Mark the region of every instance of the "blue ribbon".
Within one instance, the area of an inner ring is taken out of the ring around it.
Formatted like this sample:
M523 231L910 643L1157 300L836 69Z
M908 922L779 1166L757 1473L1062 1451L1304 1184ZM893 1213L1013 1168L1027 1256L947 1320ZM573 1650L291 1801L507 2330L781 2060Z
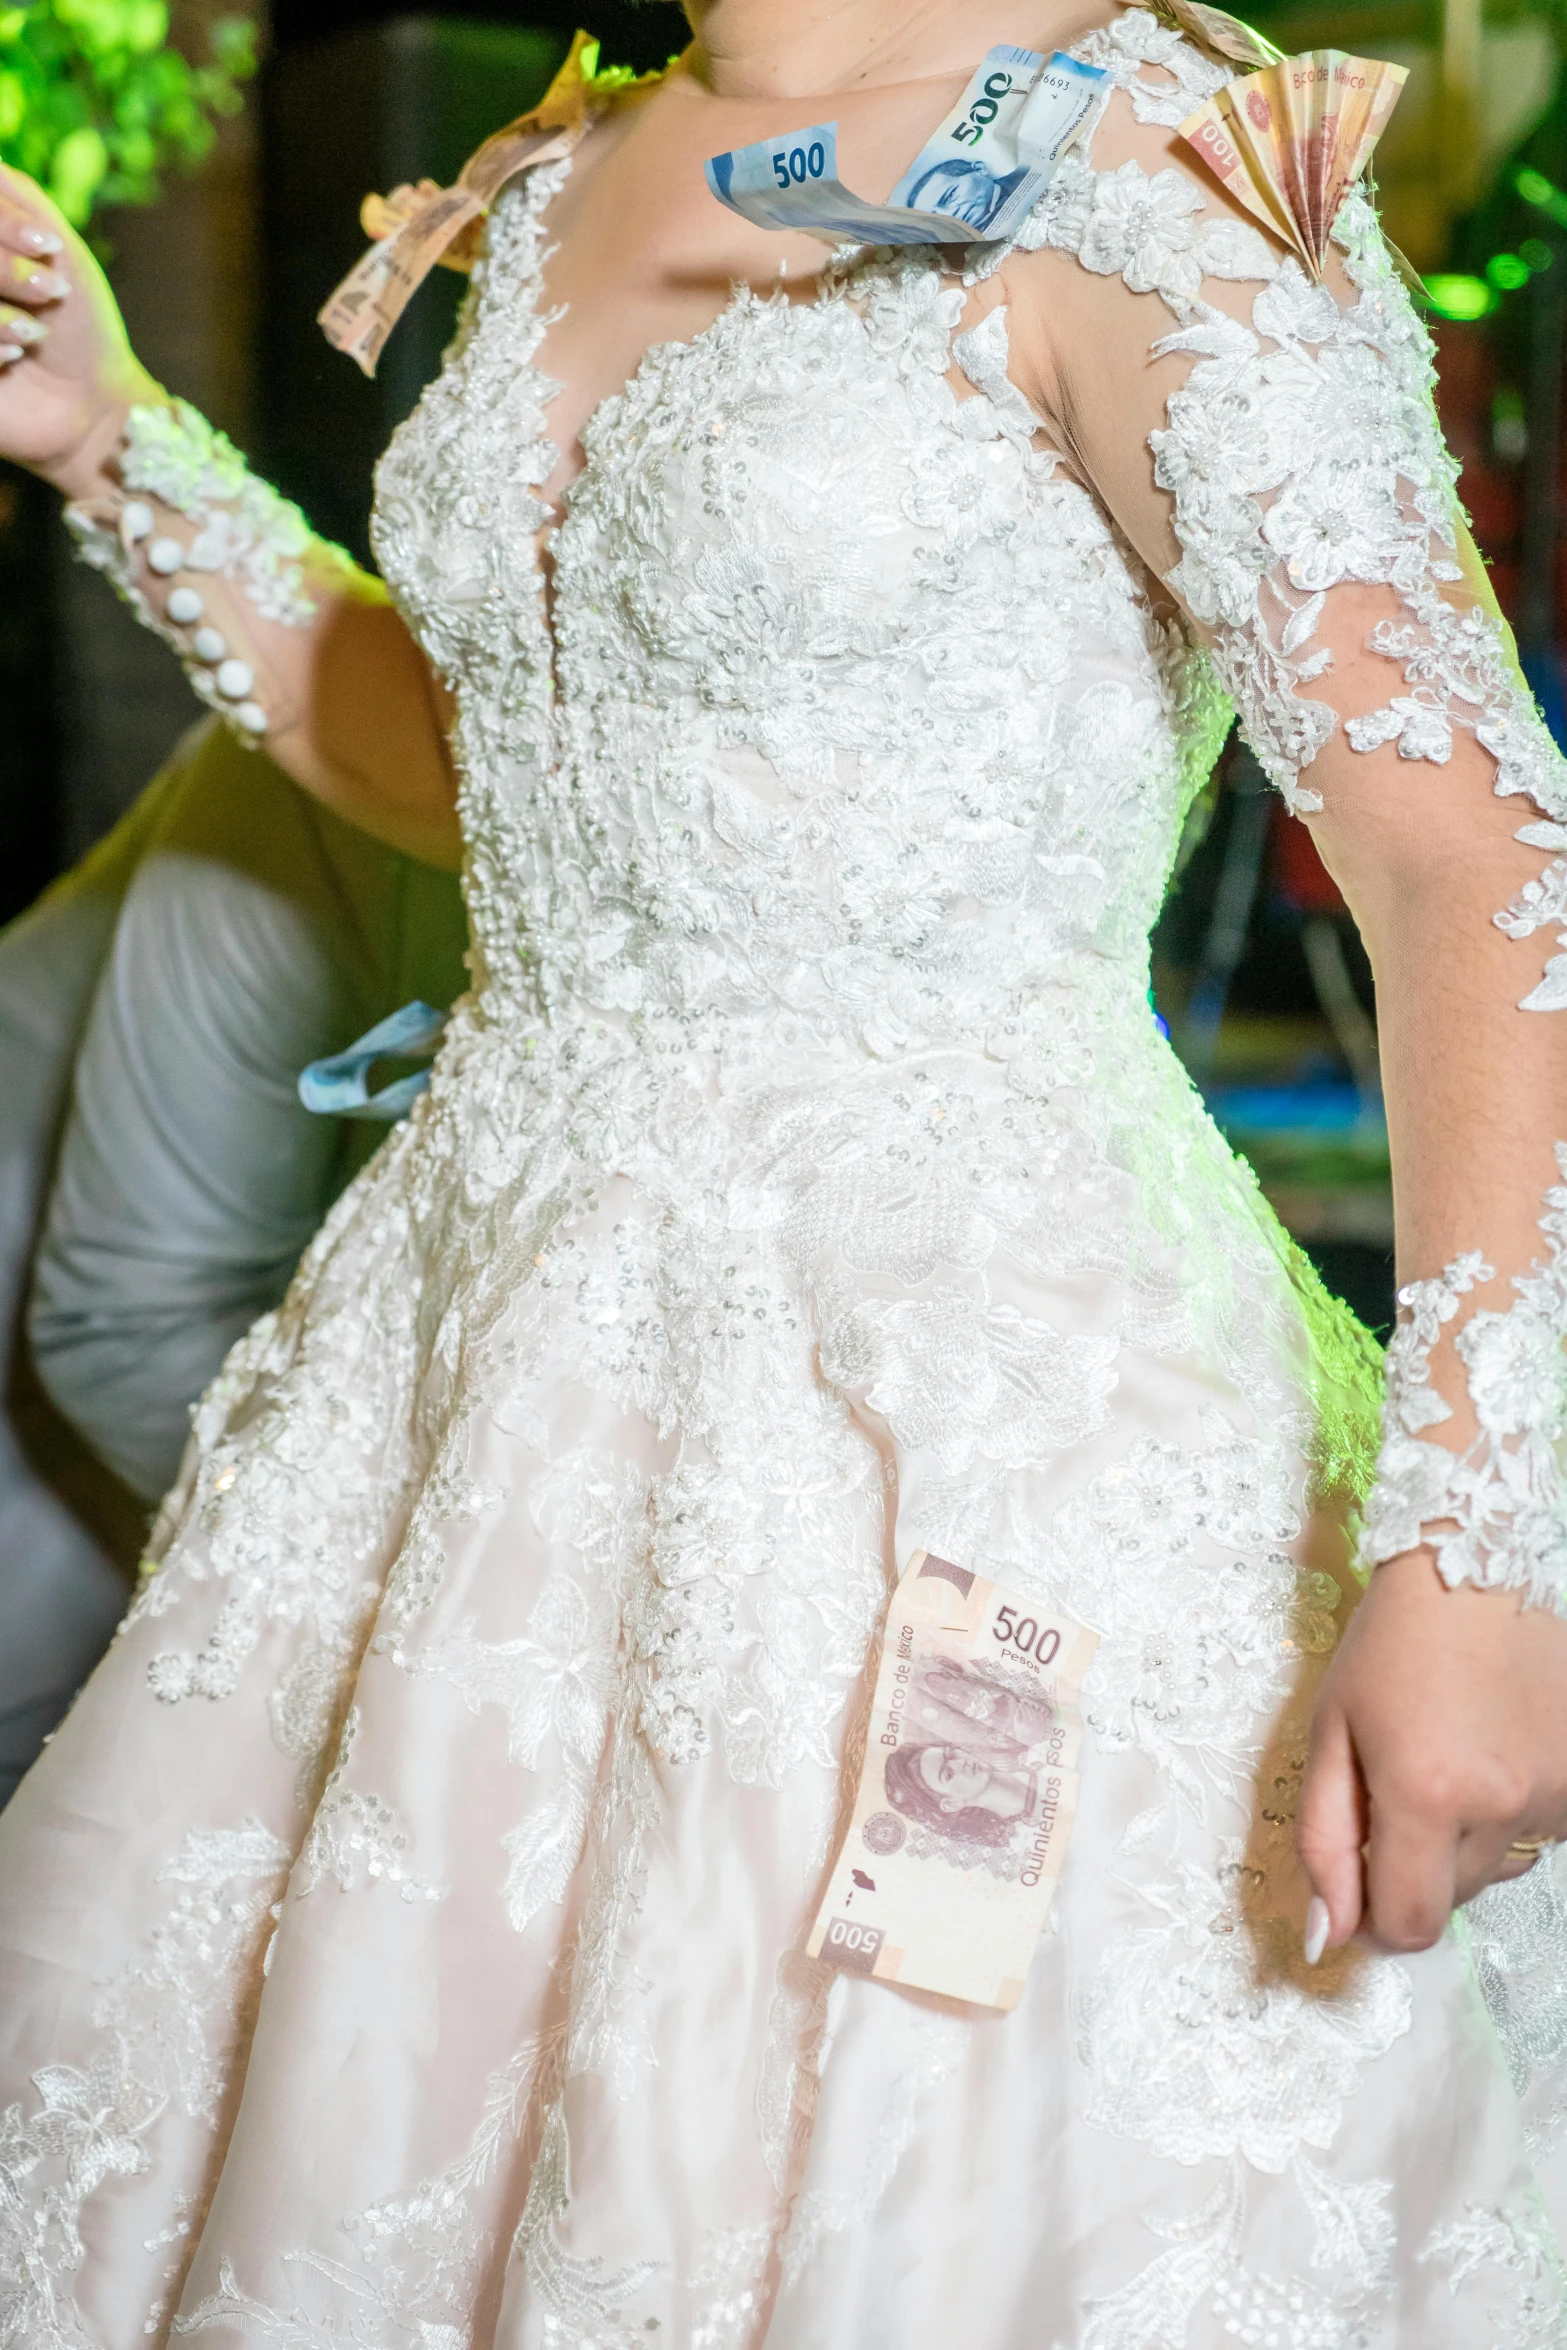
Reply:
M369 1069L377 1059L390 1056L413 1056L434 1050L445 1028L446 1014L420 1001L411 1002L376 1025L342 1052L310 1063L299 1074L297 1090L305 1109L317 1114L387 1122L403 1118L430 1082L429 1071L416 1072L372 1094L368 1090Z

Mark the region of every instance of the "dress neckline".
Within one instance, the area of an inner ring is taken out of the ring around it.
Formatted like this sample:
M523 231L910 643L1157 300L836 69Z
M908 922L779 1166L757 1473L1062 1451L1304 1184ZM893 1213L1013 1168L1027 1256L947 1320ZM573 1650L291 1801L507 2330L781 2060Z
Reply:
M734 281L728 297L705 325L688 336L672 336L646 345L619 390L604 394L585 414L576 431L584 459L561 490L548 503L549 518L534 536L541 560L547 562L550 540L568 515L573 494L597 463L591 444L617 408L631 400L654 363L673 354L688 358L702 352L741 310L781 300L790 310L817 311L847 300L854 279L881 248L847 244L831 253L809 297L796 299L780 286L765 294L745 279ZM576 149L542 167L539 182L530 182L529 196L537 185L543 188L532 208L532 226L539 248L530 277L530 309L542 332L527 363L537 390L541 410L546 411L567 385L540 364L538 355L552 326L567 315L569 303L544 312L544 269L549 252L543 243L548 211L575 169ZM550 459L539 492L541 506L546 503L542 490L561 461L562 450L551 434L540 433L540 451Z

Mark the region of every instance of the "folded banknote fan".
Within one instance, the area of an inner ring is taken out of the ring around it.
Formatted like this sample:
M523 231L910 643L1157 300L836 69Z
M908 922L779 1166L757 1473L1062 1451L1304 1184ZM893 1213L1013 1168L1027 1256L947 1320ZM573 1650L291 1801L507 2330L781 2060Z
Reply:
M1281 59L1226 85L1179 126L1179 131L1240 204L1295 252L1312 278L1320 279L1332 229L1345 196L1364 171L1408 76L1403 67L1334 50L1319 50Z

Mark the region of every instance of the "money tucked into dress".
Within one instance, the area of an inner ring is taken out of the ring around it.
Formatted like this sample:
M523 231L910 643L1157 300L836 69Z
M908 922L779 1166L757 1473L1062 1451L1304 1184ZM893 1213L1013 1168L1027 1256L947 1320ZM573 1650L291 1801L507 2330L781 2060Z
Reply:
M1059 53L1049 58L1030 50L1002 45L988 51L957 104L924 144L883 205L866 202L847 188L838 174L835 121L781 134L712 158L704 168L712 194L758 226L808 231L831 243L944 244L1004 239L1023 223L1048 184L1060 158L1082 132L1109 77L1106 72Z
M1061 1873L1074 1815L1082 1728L1077 1696L1098 1639L1070 1618L923 1550L914 1555L889 1608L853 1815L807 1943L807 1953L847 1970L1005 2010L1016 2006Z

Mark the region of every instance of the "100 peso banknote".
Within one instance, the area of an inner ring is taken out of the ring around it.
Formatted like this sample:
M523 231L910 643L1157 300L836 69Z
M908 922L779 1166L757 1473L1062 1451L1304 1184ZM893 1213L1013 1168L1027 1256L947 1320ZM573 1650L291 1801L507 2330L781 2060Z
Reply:
M1077 1699L1098 1637L1063 1615L929 1553L917 1552L890 1605L853 1815L805 1949L846 1970L1008 2011L1017 2005L1059 1878L1074 1817L1082 1727Z
M953 110L925 143L884 204L869 203L852 193L839 178L835 122L779 135L712 158L705 167L709 188L721 201L761 227L804 230L826 240L886 244L988 241L1006 237L1021 225L1046 187L1060 158L1083 129L1108 75L1060 53L1048 59L1031 50L999 45L988 52Z

